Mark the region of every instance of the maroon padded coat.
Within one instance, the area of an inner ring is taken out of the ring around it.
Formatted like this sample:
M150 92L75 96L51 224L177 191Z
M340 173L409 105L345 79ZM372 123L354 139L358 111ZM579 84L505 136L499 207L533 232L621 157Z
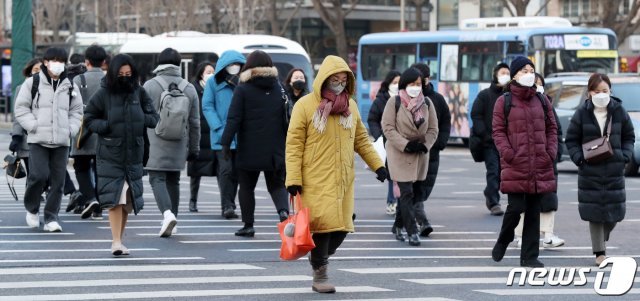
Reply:
M523 87L513 82L509 87L511 91L511 107L508 119L508 125L505 126L504 96L500 96L496 101L493 112L492 129L492 136L500 155L501 177L500 191L504 193L518 193L537 194L551 192L555 192L557 188L553 166L554 159L557 155L557 125L553 113L552 106L546 98L548 111L546 121L541 101L536 95L536 89Z

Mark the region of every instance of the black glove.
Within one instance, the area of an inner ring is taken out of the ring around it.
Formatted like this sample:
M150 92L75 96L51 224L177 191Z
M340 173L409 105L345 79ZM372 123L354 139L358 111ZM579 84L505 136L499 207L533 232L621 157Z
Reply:
M428 150L427 148L423 143L419 143L418 147L418 151L426 154L427 152L428 154Z
M293 196L297 195L302 193L302 186L298 185L287 186L287 191Z
M24 137L21 135L13 135L9 146L9 150L12 152L16 152L19 148L19 147L22 142Z
M223 156L224 160L230 160L231 158L231 150L229 145L223 145L222 148Z
M187 161L191 162L192 161L196 161L198 159L199 155L198 153L192 152L193 153L189 153L187 157Z
M238 75L234 75L228 74L225 79L227 83L233 86L237 86L239 81L239 79Z
M380 168L376 170L376 177L380 182L384 182L387 177L388 177L388 173L385 167L380 167Z
M415 153L419 152L419 144L420 144L417 140L413 140L409 142L408 142L406 146L405 147L404 152L409 153Z

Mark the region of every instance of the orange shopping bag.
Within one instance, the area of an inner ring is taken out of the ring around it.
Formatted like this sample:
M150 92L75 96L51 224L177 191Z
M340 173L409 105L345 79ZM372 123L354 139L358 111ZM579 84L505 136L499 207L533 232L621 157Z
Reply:
M280 258L284 260L296 260L304 256L313 249L316 248L312 238L309 226L310 220L309 208L302 208L300 194L295 196L295 203L293 195L290 198L290 203L291 213L288 219L277 224L282 242L280 253ZM296 208L298 212L294 212Z

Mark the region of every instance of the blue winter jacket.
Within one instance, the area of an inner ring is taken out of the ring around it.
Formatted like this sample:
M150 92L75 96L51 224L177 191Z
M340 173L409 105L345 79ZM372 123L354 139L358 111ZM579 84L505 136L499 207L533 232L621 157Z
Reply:
M232 64L237 63L244 65L247 59L240 53L234 50L230 50L223 53L217 62L215 69L214 75L210 77L206 83L202 100L202 112L210 128L211 148L214 150L223 150L220 142L227 120L227 116L233 95L234 87L228 84L224 79L225 71L222 75L221 73L226 67ZM236 140L235 137L231 145L231 149L236 149Z

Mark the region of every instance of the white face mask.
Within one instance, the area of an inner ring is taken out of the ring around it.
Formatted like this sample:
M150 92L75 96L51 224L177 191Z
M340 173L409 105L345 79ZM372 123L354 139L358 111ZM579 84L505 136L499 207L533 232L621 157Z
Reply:
M591 98L594 105L595 106L601 108L606 108L610 101L610 95L607 93L598 93L594 95L593 94Z
M542 86L537 86L536 91L539 93L544 93L544 87Z
M234 75L238 74L240 70L241 69L239 65L235 64L233 65L227 66L225 69L229 74Z
M48 69L54 76L58 76L63 72L65 68L65 64L61 62L51 61L50 61L48 65Z
M210 77L214 75L212 74L204 74L203 77L203 81L206 83Z
M398 84L390 84L389 87L389 94L392 96L394 96L398 94Z
M528 73L519 77L519 78L517 81L519 84L525 87L531 87L534 85L535 81L535 74L533 73Z
M409 86L405 89L407 93L411 98L413 98L419 96L422 91L422 88L418 86Z
M499 85L504 86L509 83L509 82L511 79L509 75L501 75L497 77L498 83Z

